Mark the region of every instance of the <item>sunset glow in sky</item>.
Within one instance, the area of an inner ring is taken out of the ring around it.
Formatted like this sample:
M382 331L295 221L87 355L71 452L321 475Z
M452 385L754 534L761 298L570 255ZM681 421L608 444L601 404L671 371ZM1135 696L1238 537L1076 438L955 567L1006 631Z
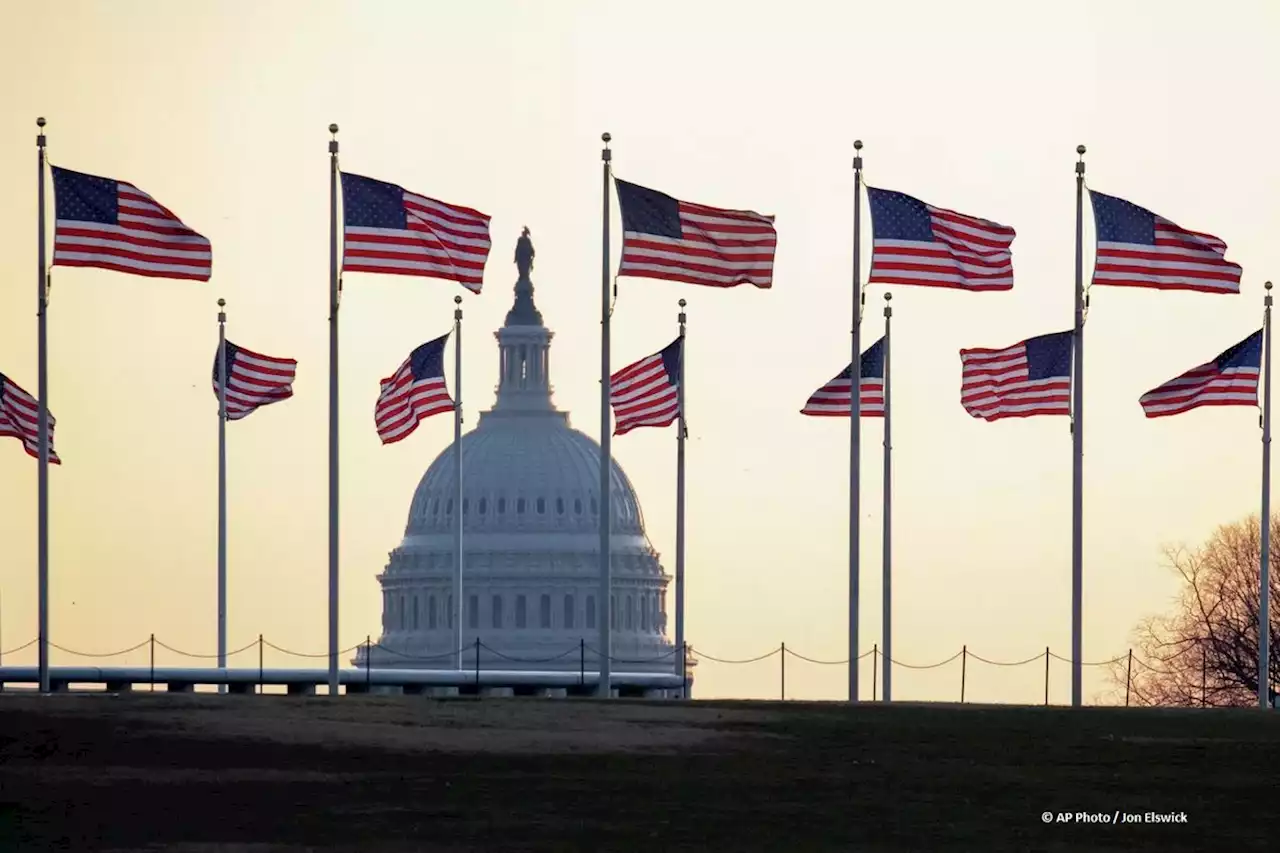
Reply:
M381 447L372 420L378 385L414 347L449 330L455 293L465 295L464 388L470 430L497 382L496 330L511 304L514 242L527 224L536 247L536 301L555 337L550 361L556 401L588 435L599 432L600 133L610 131L616 176L692 201L776 215L778 242L773 288L718 290L624 277L612 323L614 368L658 350L675 336L678 298L688 299L688 637L694 648L727 660L756 657L781 643L814 659L843 659L846 639L848 422L800 416L806 397L849 363L853 139L862 138L867 182L1013 226L1014 290L997 294L894 287L893 380L895 657L909 664L938 663L962 648L1004 662L1070 649L1071 439L1065 417L978 422L959 406L960 347L999 347L1072 326L1076 144L1087 144L1088 185L1225 240L1245 272L1240 296L1094 288L1087 327L1085 470L1085 660L1122 656L1138 619L1165 609L1176 588L1159 551L1259 509L1258 414L1249 408L1208 409L1148 422L1137 397L1261 327L1263 280L1280 280L1280 159L1276 159L1279 7L1272 2L790 2L311 2L186 3L62 1L9 7L0 60L0 372L36 392L36 116L45 116L52 164L135 183L213 242L210 283L147 279L94 269L54 268L49 322L50 396L62 466L51 471L52 641L77 651L114 652L156 635L175 648L211 655L215 648L217 402L209 387L219 296L228 300L228 336L252 350L299 359L295 397L229 426L230 648L267 638L283 648L323 655L327 641L328 123L339 123L342 167L491 214L492 250L480 296L438 280L349 273L342 302L342 645L380 634L379 573L402 536L411 495L426 466L452 439L452 418L434 417L403 443ZM8 650L36 636L36 465L11 438L0 443L0 647ZM675 428L630 432L612 445L641 498L650 540L674 572ZM862 648L880 641L881 423L863 421ZM698 696L777 696L778 658L752 665L699 664ZM968 699L1042 702L1043 665L997 668L969 662ZM959 662L932 670L895 670L895 698L958 698ZM787 661L788 697L843 698L845 668ZM881 336L884 287L868 288L864 343ZM1050 698L1069 702L1069 667L1053 664ZM1099 667L1085 671L1086 701L1107 688ZM1086 276L1092 269L1092 218L1085 210ZM272 652L267 665L324 665ZM871 232L864 207L863 265L869 264ZM102 663L146 663L145 650ZM88 661L55 651L54 664ZM35 662L34 648L4 661Z

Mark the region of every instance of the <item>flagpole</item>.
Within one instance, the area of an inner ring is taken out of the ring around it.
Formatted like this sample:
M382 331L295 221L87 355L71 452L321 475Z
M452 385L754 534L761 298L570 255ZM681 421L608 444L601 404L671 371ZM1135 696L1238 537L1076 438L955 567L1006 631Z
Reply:
M48 577L49 561L48 476L49 454L47 348L47 324L48 286L46 266L45 183L46 139L43 129L47 121L40 116L36 122L39 129L37 138L38 158L38 285L37 289L38 343L38 603L38 667L39 689L41 693L50 693L49 650L49 602Z
M1072 411L1073 476L1072 573L1072 707L1081 706L1082 682L1082 564L1083 526L1082 509L1083 485L1083 384L1085 301L1083 278L1083 201L1085 166L1083 159L1087 147L1080 144L1077 148L1079 159L1076 165L1076 253L1075 257L1073 406Z
M676 514L675 626L676 672L684 680L686 670L685 649L685 498L686 420L685 411L686 315L684 309L687 303L683 298L678 301L680 309L678 316L680 346L677 385L678 420L677 425L677 481Z
M330 324L329 431L329 563L328 567L329 597L328 621L329 695L336 696L339 692L338 637L339 613L338 597L339 559L339 442L338 405L338 314L340 299L337 210L339 144L336 138L338 124L329 124L329 131L333 138L329 141L331 206L330 213Z
M455 556L454 577L454 663L457 670L462 670L463 568L463 522L462 503L463 497L462 474L462 347L461 343L462 325L461 295L455 295L454 300L456 305L454 314L455 362L455 379L454 386L455 404L454 427L454 473L456 486L454 524L454 552Z
M226 667L227 547L227 476L226 472L227 372L225 326L226 321L225 300L220 298L217 302L219 309L218 315L219 337L218 356L219 396L218 423L218 540L217 563L217 662L220 669ZM219 693L226 693L226 684L219 686Z
M859 583L860 539L860 483L861 345L860 326L863 298L860 267L860 219L862 176L861 140L855 140L853 166L855 177L853 255L853 294L850 378L850 469L849 502L848 671L848 701L858 701Z
M1259 663L1258 700L1261 708L1270 707L1270 615L1269 611L1270 587L1270 448L1271 392L1271 334L1272 284L1269 280L1265 283L1264 316L1264 399L1262 419L1262 466L1260 582L1259 631Z
M603 214L602 267L601 408L599 542L600 548L600 603L597 609L600 651L598 695L604 698L611 698L611 556L610 552L611 478L610 369L610 206L609 187L611 152L608 146L612 136L606 132L601 138L605 146L601 152L602 162Z
M883 498L883 701L890 702L892 666L891 641L892 600L891 587L892 572L891 473L891 424L890 333L892 310L890 303L891 294L886 292L884 312L885 322L883 375L884 374L884 433Z

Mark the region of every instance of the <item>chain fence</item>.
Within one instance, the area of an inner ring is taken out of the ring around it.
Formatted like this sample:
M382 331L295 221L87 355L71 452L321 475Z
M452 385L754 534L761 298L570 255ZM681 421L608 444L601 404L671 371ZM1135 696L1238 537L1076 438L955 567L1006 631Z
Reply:
M503 669L502 664L536 665L562 664L575 656L581 684L585 684L589 655L594 666L602 657L585 639L557 654L538 658L512 656L488 645L479 638L459 649L427 656L415 655L375 642L370 635L365 641L338 651L339 660L357 652L357 668L371 674L374 669L393 668L375 662L374 650L399 664L419 667L436 662L442 670L452 660L460 667L463 656L470 656L467 669L474 671L477 685L482 669ZM778 699L787 699L787 660L825 667L848 666L850 659L828 660L803 655L783 643L761 654L743 658L718 657L687 643L683 650L675 646L661 655L645 658L607 657L610 663L651 668L666 662L675 673L684 672L687 692L692 667L706 663L727 666L756 664L778 657ZM886 659L876 644L857 659L872 658L872 700L878 699L879 675L884 665L913 671L936 670L958 663L958 677L954 694L930 697L937 701L966 701L970 662L998 668L1014 668L1044 663L1044 705L1050 704L1050 661L1071 665L1071 659L1053 653L1051 648L1021 660L1006 661L991 659L968 650L967 644L949 657L930 664ZM216 661L219 655L187 651L168 644L153 634L141 642L116 651L94 652L73 649L50 642L49 647L71 657L102 662L146 650L154 690L157 648L179 658L205 662ZM267 649L287 657L316 661L329 659L329 652L310 653L293 650L268 641L261 633L255 640L225 653L227 660L255 652L261 690ZM1124 705L1129 706L1133 688L1134 664L1156 674L1167 674L1158 667L1137 657L1131 648L1123 655L1100 661L1083 661L1082 667L1113 667L1125 661ZM36 646L38 637L16 647L0 650L0 667L8 657ZM1207 704L1207 678L1202 693L1202 704Z

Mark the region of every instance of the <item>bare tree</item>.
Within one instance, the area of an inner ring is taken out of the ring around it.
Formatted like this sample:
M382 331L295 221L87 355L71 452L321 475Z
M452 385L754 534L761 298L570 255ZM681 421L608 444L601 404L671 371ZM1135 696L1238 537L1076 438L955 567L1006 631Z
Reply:
M1260 529L1257 515L1218 528L1205 544L1195 550L1181 546L1164 551L1168 566L1180 576L1183 586L1170 613L1146 618L1135 629L1131 681L1127 659L1114 663L1111 676L1120 690L1128 689L1130 701L1137 705L1224 706L1249 706L1257 703L1259 635ZM1276 653L1280 645L1280 518L1273 517L1270 528L1272 545L1269 594L1271 614L1269 695L1274 703L1280 668Z

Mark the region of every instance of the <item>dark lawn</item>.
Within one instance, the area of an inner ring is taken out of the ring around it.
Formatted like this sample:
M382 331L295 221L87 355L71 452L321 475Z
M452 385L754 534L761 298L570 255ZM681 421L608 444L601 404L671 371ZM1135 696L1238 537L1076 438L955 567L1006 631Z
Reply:
M944 705L844 706L837 704L740 702L658 703L531 699L311 698L216 696L2 694L0 698L0 851L251 851L636 850L1090 851L1097 850L1224 851L1280 849L1280 713L1208 710L1068 709ZM1041 812L1186 812L1189 823L1169 825L1043 824Z

